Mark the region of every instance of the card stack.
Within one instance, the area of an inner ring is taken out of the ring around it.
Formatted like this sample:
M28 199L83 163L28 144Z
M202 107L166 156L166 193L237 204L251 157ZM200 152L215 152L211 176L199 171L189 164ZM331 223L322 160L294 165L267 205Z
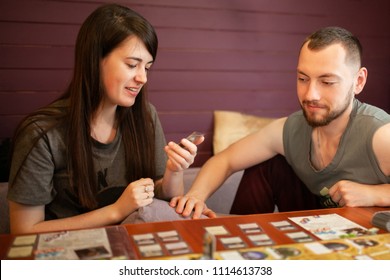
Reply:
M373 225L386 230L389 232L390 232L390 211L380 211L378 212L377 212L373 215L372 222Z

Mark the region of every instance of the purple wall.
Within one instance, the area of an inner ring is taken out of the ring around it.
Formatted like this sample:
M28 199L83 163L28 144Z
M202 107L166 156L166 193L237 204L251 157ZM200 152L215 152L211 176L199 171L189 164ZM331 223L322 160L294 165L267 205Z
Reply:
M365 92L358 98L390 111L390 34L388 30L390 13L390 2L386 0L331 0L314 3L310 0L217 0L213 1L203 0L121 0L121 4L127 5L145 16L156 28L160 43L158 57L149 78L149 93L151 101L157 108L168 140L178 140L194 130L203 131L207 134L207 141L200 146L196 165L202 164L212 153L213 110L235 110L268 117L278 117L286 115L298 109L295 91L295 72L298 50L303 39L314 30L327 25L340 25L358 35L364 47L364 64L369 68L369 77ZM16 125L24 115L56 98L66 87L72 70L74 42L81 23L91 11L104 1L83 0L77 1L1 0L0 8L0 140L11 136Z

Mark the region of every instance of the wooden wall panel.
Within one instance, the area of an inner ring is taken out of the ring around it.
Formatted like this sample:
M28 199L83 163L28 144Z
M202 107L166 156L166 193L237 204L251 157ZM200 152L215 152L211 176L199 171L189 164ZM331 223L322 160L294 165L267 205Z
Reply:
M65 89L66 86L71 76L71 70L53 69L10 69L4 70L0 70L0 75L1 79L0 84L2 90L9 91L16 91L15 95L19 91L52 91L58 89Z
M206 133L207 139L199 148L199 154L195 165L200 165L212 154L213 110L234 110L262 116L275 117L285 116L299 108L295 91L295 70L299 48L302 41L312 31L327 25L341 25L358 35L364 46L364 64L369 68L369 78L365 90L359 98L390 111L390 69L390 35L388 31L388 22L390 14L390 2L386 0L330 0L326 2L306 0L186 0L118 0L122 4L127 5L141 14L155 26L160 44L157 60L150 74L148 87L150 100L157 108L168 140L176 141L194 130L200 130ZM116 1L75 0L5 0L0 3L0 140L11 136L16 125L24 115L50 102L59 96L66 87L72 73L74 44L80 25L89 13L102 3Z

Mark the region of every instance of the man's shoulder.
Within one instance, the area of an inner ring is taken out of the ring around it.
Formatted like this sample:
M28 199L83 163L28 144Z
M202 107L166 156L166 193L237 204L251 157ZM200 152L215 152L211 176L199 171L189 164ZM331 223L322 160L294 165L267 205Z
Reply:
M370 104L359 102L358 100L357 116L361 118L368 118L377 120L377 121L386 123L390 122L390 116L387 112L380 108Z
M300 122L305 122L305 118L303 114L302 110L298 110L300 111L296 111L292 113L287 117L286 122L287 123L288 123L295 122L293 123Z
M284 137L288 137L292 135L292 134L296 135L296 134L300 135L306 131L308 131L307 130L309 126L302 111L302 110L291 113L286 119L283 127L283 131Z

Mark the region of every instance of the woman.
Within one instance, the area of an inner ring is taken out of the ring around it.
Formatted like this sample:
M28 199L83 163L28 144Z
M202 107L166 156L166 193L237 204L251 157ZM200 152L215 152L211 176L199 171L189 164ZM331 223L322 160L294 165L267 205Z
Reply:
M82 25L77 38L75 49L75 67L73 76L69 86L64 95L50 105L28 116L18 128L15 136L8 197L10 209L11 233L35 232L94 227L117 224L138 208L152 203L154 196L165 200L183 193L183 171L193 163L199 142L194 144L185 139L180 140L185 149L172 142L166 146L164 135L155 108L147 102L145 88L147 73L156 58L158 42L154 29L143 17L128 8L114 4L102 6L93 12Z

